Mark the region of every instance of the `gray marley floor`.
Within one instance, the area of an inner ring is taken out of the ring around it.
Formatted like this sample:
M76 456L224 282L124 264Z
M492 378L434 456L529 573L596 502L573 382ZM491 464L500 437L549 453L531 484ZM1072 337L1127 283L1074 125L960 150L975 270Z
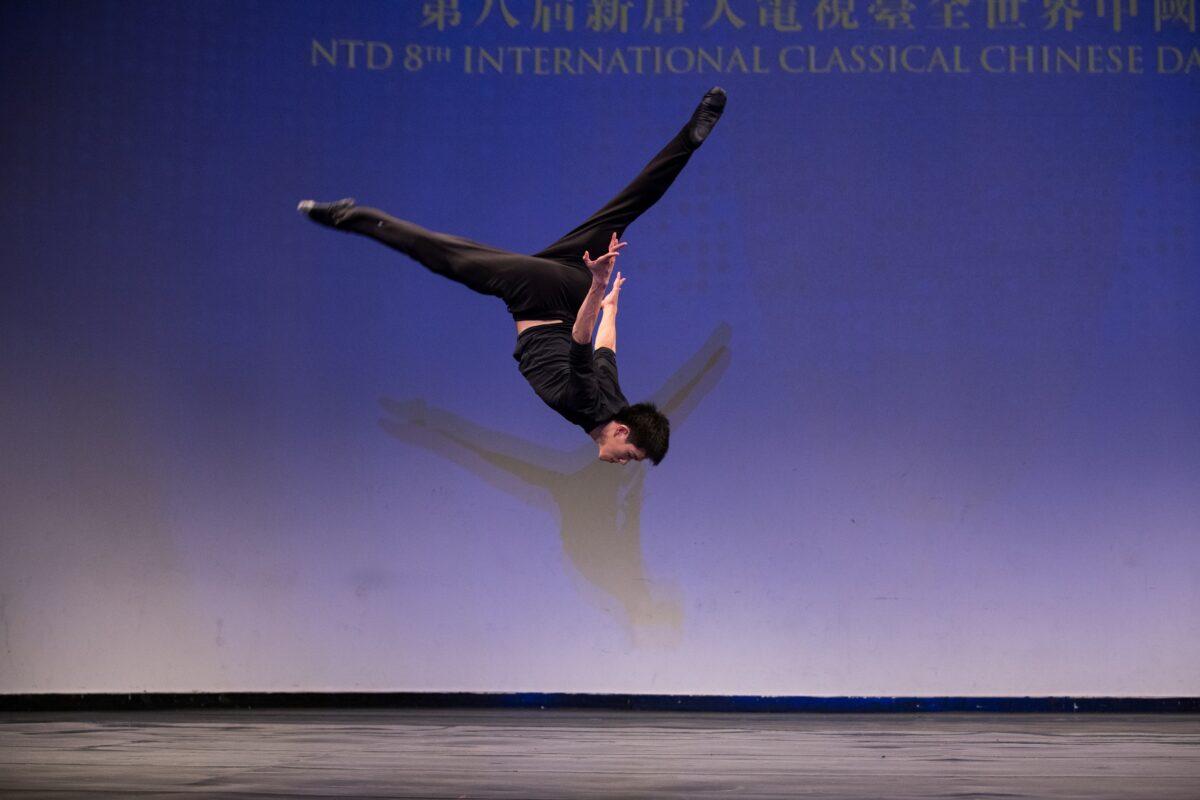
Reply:
M1200 798L1200 716L984 714L721 714L508 710L252 710L109 713L0 713L0 798L194 797L533 798L667 797L672 798L1122 798Z

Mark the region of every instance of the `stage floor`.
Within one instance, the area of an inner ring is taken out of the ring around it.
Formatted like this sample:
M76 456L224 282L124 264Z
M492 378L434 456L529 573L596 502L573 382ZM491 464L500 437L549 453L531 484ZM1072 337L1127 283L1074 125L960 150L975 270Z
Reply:
M1180 798L1200 798L1200 716L1152 715L932 714L816 715L500 710L224 710L115 713L0 713L0 796L7 798L191 797L528 798L670 797L819 798Z

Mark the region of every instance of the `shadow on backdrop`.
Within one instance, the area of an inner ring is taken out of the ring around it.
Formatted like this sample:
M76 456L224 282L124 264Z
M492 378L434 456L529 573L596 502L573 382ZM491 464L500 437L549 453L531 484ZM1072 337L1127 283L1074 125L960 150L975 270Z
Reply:
M432 451L475 473L489 484L533 506L560 515L562 547L580 576L601 595L599 605L616 613L636 644L675 644L682 631L683 608L674 588L654 583L647 577L642 550L640 522L647 465L641 461L619 466L597 460L595 444L589 442L572 451L554 450L481 426L417 399L402 402L383 397L380 402L388 415L379 424L396 438ZM722 322L699 349L650 398L670 419L676 433L699 402L713 389L729 365L731 328ZM619 608L613 610L611 600L616 599Z

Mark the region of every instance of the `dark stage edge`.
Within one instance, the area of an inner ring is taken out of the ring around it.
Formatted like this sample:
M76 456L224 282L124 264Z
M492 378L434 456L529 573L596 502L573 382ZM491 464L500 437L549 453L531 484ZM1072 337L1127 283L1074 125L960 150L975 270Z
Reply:
M280 693L232 692L224 693L150 693L0 694L0 711L109 711L219 709L319 708L444 709L539 709L763 713L1016 713L1200 714L1200 697L856 697L666 695L531 693Z

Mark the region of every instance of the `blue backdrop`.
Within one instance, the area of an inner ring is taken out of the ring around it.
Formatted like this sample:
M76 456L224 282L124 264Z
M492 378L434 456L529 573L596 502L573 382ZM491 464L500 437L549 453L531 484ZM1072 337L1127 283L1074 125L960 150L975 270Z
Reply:
M3 234L0 538L0 691L352 688L815 694L1200 694L1200 499L1199 58L1192 2L1108 4L841 2L391 2L7 3L0 7L0 230ZM513 328L500 301L470 293L373 242L321 229L294 213L298 199L350 196L426 226L527 253L547 245L609 199L676 130L710 84L729 90L728 114L664 199L627 231L619 343L622 384L631 400L656 398L673 413L672 450L661 466L597 464L592 443L536 400L512 362Z

